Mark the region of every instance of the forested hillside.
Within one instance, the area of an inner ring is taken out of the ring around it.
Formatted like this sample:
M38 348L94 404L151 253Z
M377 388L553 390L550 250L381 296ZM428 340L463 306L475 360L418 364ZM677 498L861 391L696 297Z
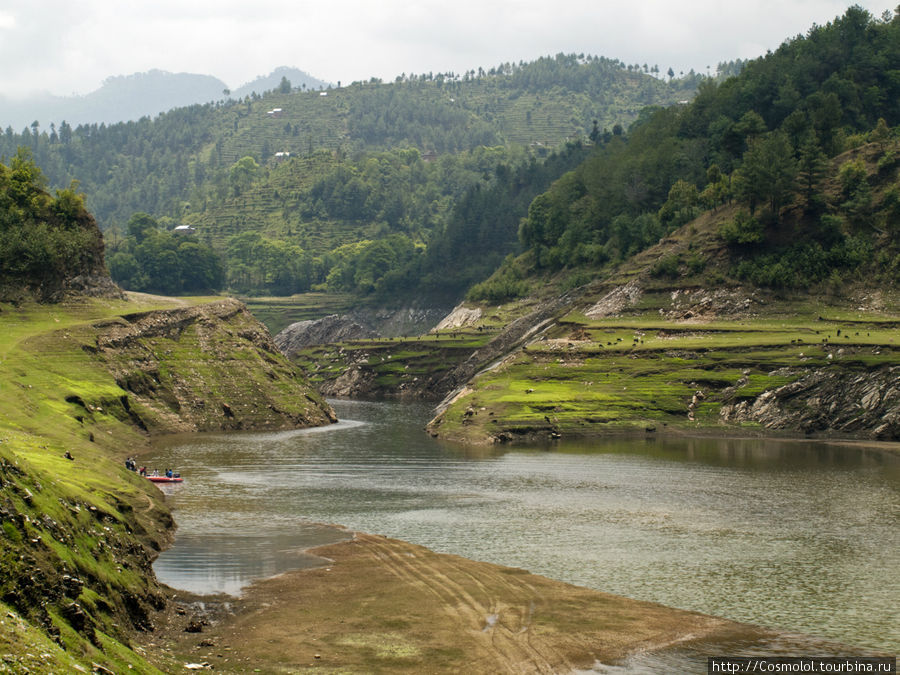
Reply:
M532 202L519 234L528 256L505 266L488 282L475 289L471 297L496 301L529 292L522 279L530 274L597 267L625 260L707 210L733 204L738 207L718 232L731 260L725 271L730 278L771 287L805 288L827 280L861 278L900 282L900 185L896 179L900 156L891 141L900 123L900 12L875 19L860 7L852 7L841 18L784 43L776 52L746 64L740 75L722 82L704 81L691 105L645 112L626 134L615 137ZM667 277L702 272L706 261L696 256L661 261L654 274Z
M319 285L368 295L422 276L422 253L445 232L452 240L457 200L474 189L492 189L509 176L519 176L530 188L495 188L518 193L519 212L495 234L479 234L480 240L505 247L488 251L500 259L472 261L479 271L466 273L473 280L518 246L513 232L527 202L556 175L534 182L538 165L567 142L598 141L627 126L646 104L667 105L691 98L701 78L693 73L677 79L653 76L658 70L594 56L562 55L464 73L401 75L392 84L374 80L316 92L294 87L285 76L274 90L233 101L179 108L155 118L114 125L35 124L19 133L8 127L0 139L0 155L11 156L20 145L28 146L54 186L78 178L110 243L110 253L134 257L136 242L129 242L127 224L135 213L147 213L166 231L179 224L194 226L197 242L221 256L224 283L236 290L293 293ZM145 290L163 290L160 278L122 257L114 268L137 271L118 280ZM550 165L563 172L583 158L566 149ZM301 263L291 270L278 265L284 254ZM190 285L166 282L170 288L186 290ZM440 242L437 247L448 252L455 245ZM389 272L396 282L378 283ZM445 269L458 259L443 259Z

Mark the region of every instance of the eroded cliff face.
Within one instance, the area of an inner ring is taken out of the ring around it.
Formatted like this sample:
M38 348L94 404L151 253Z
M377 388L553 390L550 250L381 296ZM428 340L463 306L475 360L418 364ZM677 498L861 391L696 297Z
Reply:
M303 349L310 346L372 338L377 336L375 331L360 324L349 317L335 314L315 320L307 320L293 323L272 338L280 351L290 358Z
M237 300L227 299L208 305L127 315L93 325L97 332L95 344L83 346L115 377L116 384L127 393L120 402L133 422L147 431L156 432L291 428L322 425L336 421L333 411L313 389L309 388L299 371L281 354L265 328Z
M900 441L900 366L878 368L867 372L826 369L816 369L806 372L785 371L785 376L800 375L799 379L786 385L766 391L755 398L727 403L720 410L721 421L731 424L755 423L768 430L795 430L807 433L824 432L835 432L886 441Z

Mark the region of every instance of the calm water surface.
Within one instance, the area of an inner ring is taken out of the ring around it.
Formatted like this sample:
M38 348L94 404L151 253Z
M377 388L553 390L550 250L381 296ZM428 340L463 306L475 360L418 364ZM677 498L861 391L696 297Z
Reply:
M900 652L900 457L870 450L804 442L705 439L609 440L558 444L548 448L467 448L439 443L422 432L431 410L422 405L338 401L333 403L342 423L323 429L264 434L198 435L167 439L146 462L153 468L177 467L187 479L179 486L166 486L179 526L174 546L160 557L154 567L161 581L186 591L234 593L254 579L320 562L303 549L343 539L344 533L319 523L331 523L406 540L439 551L526 569L556 579L605 591L892 653Z

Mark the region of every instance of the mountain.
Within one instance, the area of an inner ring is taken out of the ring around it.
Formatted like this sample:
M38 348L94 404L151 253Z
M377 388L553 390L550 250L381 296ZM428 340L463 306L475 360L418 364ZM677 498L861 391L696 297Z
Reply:
M82 96L60 97L44 94L19 101L0 97L0 126L27 127L37 120L46 128L51 122L60 123L64 120L72 125L95 123L112 124L156 115L174 108L221 99L228 85L213 76L152 70L148 72L107 78L98 90Z
M260 94L277 89L282 82L282 78L286 78L294 89L307 90L315 90L331 87L330 83L318 79L299 69L281 66L268 75L258 77L252 81L239 87L231 92L231 97L235 99L241 99L254 93Z
M20 100L0 96L0 127L28 128L37 120L44 129L52 122L58 124L64 120L71 125L92 124L111 124L136 120L146 116L152 117L172 109L220 100L231 97L238 99L254 93L260 94L277 88L283 77L287 77L295 88L319 89L329 84L295 68L281 67L266 76L261 76L226 95L228 85L214 76L188 73L173 73L155 69L144 73L108 77L99 89L85 95L65 97L41 94Z

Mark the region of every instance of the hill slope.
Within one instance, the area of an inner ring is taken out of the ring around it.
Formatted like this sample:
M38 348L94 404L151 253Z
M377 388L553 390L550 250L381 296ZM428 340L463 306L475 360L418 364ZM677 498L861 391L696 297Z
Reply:
M700 79L697 75L665 82L613 60L562 54L526 64L505 64L487 71L403 76L392 83L369 81L324 91L298 90L285 71L277 87L262 96L172 110L156 118L109 126L61 124L48 132L39 128L0 136L0 155L27 144L53 184L78 177L102 228L110 232L110 251L116 253L134 212L151 213L165 230L181 223L195 228L199 241L225 258L225 284L234 289L287 295L316 286L363 296L419 286L423 276L439 267L451 270L461 259L476 262L450 289L439 287L454 276L436 272L433 291L457 298L461 288L484 277L508 253L517 252L516 228L529 200L586 155L587 138L602 143L634 119L645 105L666 105L691 97ZM116 266L116 280L133 289L175 293L165 281L173 276L147 269L121 276L117 270L131 265ZM507 218L484 211L489 191L516 205ZM270 252L246 260L232 254L255 246ZM433 243L444 260L423 260L421 254ZM465 256L453 241L481 242ZM463 216L474 237L456 232ZM553 154L567 139L581 154L568 150ZM266 241L232 241L237 236L262 236ZM468 213L454 213L456 203L466 200ZM539 165L555 157L548 165L551 175ZM138 257L127 243L124 252Z
M9 612L0 624L5 663L15 670L35 659L22 637L27 631L35 645L48 637L58 645L42 652L40 672L72 672L72 663L101 664L112 671L155 672L138 653L127 648L135 632L153 630L153 615L169 601L154 577L150 564L172 535L172 518L160 492L148 481L123 468L124 458L147 447L147 433L246 428L280 428L326 424L334 420L329 408L278 353L265 330L236 300L192 307L171 299L134 296L129 300L72 298L56 305L0 304L0 513L4 534L0 539L0 605Z

